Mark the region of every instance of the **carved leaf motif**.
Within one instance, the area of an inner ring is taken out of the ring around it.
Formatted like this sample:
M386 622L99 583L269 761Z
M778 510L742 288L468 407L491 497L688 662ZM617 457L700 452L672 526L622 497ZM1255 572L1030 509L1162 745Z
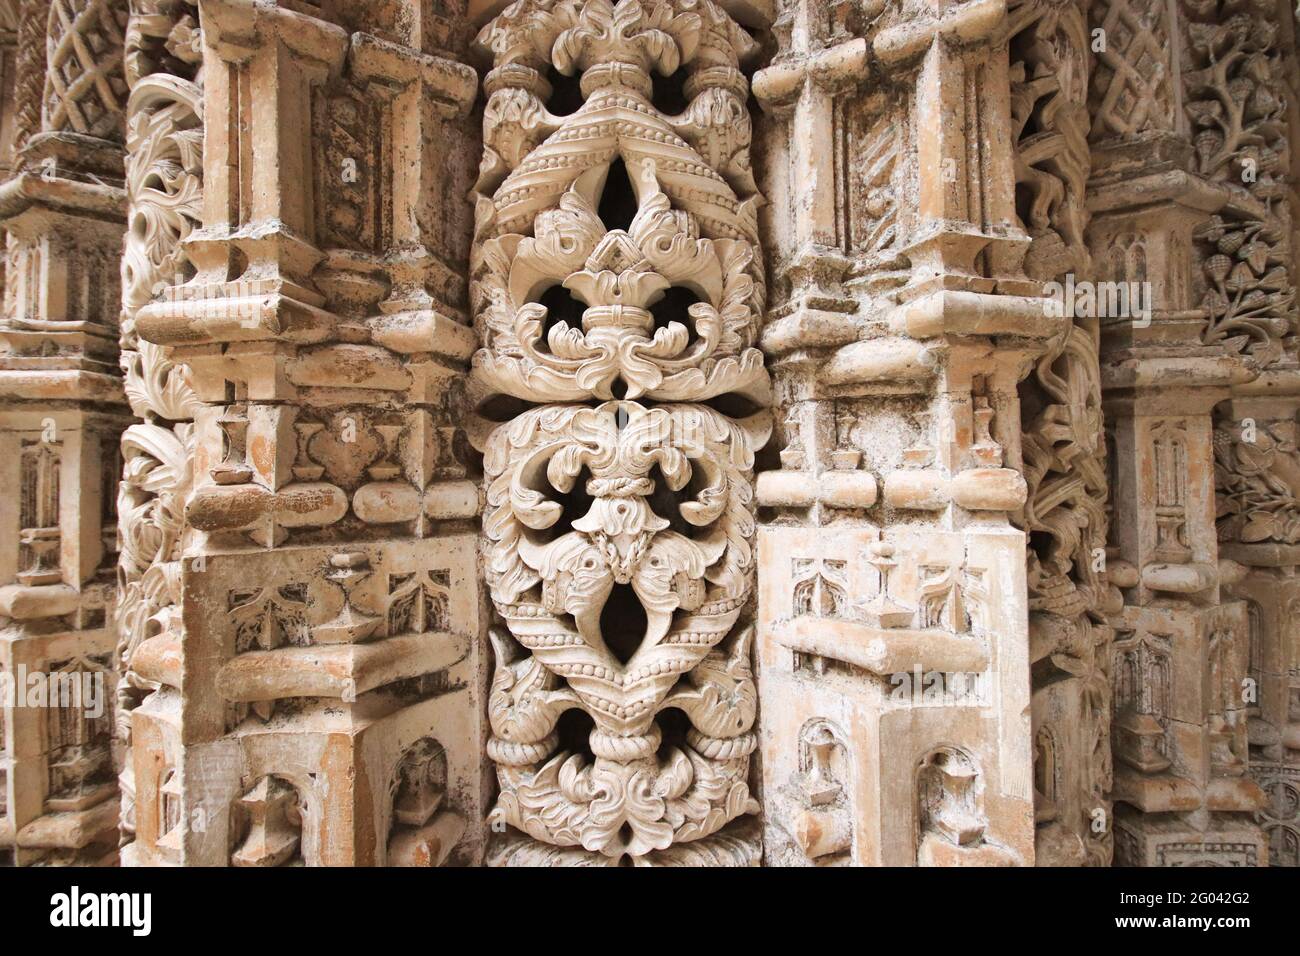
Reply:
M186 281L189 269L182 243L200 222L202 197L202 72L196 8L187 2L160 4L143 1L129 4L109 4L126 25L124 60L114 61L106 55L93 71L84 72L76 85L101 97L99 104L62 93L61 107L70 125L107 122L114 107L105 97L117 90L117 78L124 77L132 87L126 106L128 225L122 263L123 312L121 323L123 386L133 413L147 423L130 426L122 436L123 475L118 497L120 595L114 614L118 637L117 656L124 678L118 685L119 736L130 740L130 710L158 686L140 677L131 667L136 648L154 633L179 637L181 572L185 500L190 490L194 443L193 417L198 406L184 368L173 363L165 348L140 340L135 331L135 313L168 286ZM63 37L69 43L67 65L96 49L107 51L114 47L93 34L88 16L100 4L90 3ZM131 793L125 793L123 819L133 816ZM109 109L95 121L97 104ZM99 26L113 22L105 15Z
M770 389L757 344L764 293L749 145L751 131L738 62L754 42L712 1L519 0L480 33L479 42L495 54L476 206L471 298L483 347L473 357L471 391L485 410L498 395L544 406L474 427L484 450L486 575L495 606L525 656L499 642L491 710L501 795L493 817L560 851L531 851L507 837L502 858L590 863L594 857L643 859L686 841L710 840L734 818L755 809L746 787L754 704L748 670L710 658L710 650L728 637L749 598L753 568L752 457L771 429L766 413L738 422L696 403L734 391L764 403ZM669 75L699 56L698 89L681 117L666 117L651 103L651 69ZM583 106L563 117L544 112L541 73L549 64L565 74L582 73ZM573 705L592 717L592 759L557 750L556 714ZM693 724L686 738L664 744L656 717L681 679L699 669L701 682L678 700ZM617 160L629 173L632 197L606 195ZM628 217L626 229L600 220L606 209ZM555 314L565 290L576 311Z
M653 68L669 76L694 55L701 19L693 13L677 15L669 3L656 3L647 11L641 0L620 0L615 6L607 0L587 0L574 17L574 25L559 35L552 50L553 63L560 72L567 74L599 64L614 62L635 64L646 70Z
M1294 424L1282 422L1260 430L1254 442L1244 440L1239 425L1224 422L1216 429L1214 437L1217 518L1220 539L1254 543L1274 541L1290 544L1300 543L1300 459L1293 439Z

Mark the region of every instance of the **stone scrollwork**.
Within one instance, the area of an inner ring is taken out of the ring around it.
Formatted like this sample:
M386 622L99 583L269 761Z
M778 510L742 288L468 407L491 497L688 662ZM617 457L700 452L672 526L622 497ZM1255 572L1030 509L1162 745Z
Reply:
M761 201L749 170L749 125L740 60L753 49L751 39L713 2L542 2L519 0L483 29L478 42L492 53L472 265L475 317L483 346L474 357L470 390L484 416L478 431L486 482L487 583L504 629L492 633L497 662L489 713L501 793L492 818L510 828L491 856L497 862L753 863L758 859L757 833L739 818L758 811L748 785L757 697L749 662L753 631L747 623L755 562L752 470L770 429L768 378L756 342L765 301L755 213ZM581 76L582 105L564 117L548 111L546 68ZM651 70L668 78L685 71L686 111L673 116L656 107ZM505 421L491 411L502 398L533 405ZM702 402L723 398L747 409L736 418ZM565 292L579 308L566 312Z
M140 339L135 327L136 312L169 286L186 281L193 273L181 244L199 224L202 199L202 76L197 7L183 0L132 0L125 36L125 72L128 83L126 180L129 206L122 264L123 309L120 327L123 386L133 413L143 421L125 430L121 443L124 471L116 499L120 542L117 659L123 678L118 686L119 737L130 740L130 712L159 684L135 672L131 664L140 645L151 638L180 639L180 558L185 532L184 507L191 488L195 436L193 418L198 407L184 367L172 361L166 348ZM131 765L124 767L124 822L129 834L133 817Z
M732 392L764 397L766 382L761 353L753 345L762 308L762 283L751 240L699 238L697 225L660 190L655 159L642 161L638 210L628 230L607 230L594 211L591 194L603 185L604 167L584 173L560 196L558 207L537 214L532 238L511 233L483 243L484 273L479 289L487 300L482 313L491 346L476 356L475 369L481 384L527 400L572 401L589 397L612 398L615 381L624 382L626 398L705 399ZM548 309L534 297L556 283L586 304L579 329L561 319L548 326ZM658 328L651 307L669 288L685 288L700 300Z

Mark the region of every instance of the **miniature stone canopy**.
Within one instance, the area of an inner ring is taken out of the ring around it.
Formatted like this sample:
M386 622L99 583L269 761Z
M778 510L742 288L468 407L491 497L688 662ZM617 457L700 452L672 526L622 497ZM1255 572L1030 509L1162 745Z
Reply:
M1300 372L1295 285L1300 196L1289 147L1300 132L1297 24L1287 0L380 0L0 0L0 224L6 238L0 374L0 861L27 865L226 866L655 865L704 866L1300 866Z

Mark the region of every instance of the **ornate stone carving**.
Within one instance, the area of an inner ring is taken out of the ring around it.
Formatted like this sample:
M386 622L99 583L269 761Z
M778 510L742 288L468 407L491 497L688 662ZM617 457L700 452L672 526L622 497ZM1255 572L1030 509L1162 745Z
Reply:
M140 0L132 5L126 30L125 75L128 81L126 181L129 205L122 274L121 362L127 399L141 423L129 427L122 437L123 476L118 493L120 595L116 611L117 657L124 678L119 686L118 737L130 745L130 713L148 693L159 690L161 683L142 676L132 665L142 643L152 638L175 647L180 642L180 561L186 536L185 502L191 490L195 432L192 420L198 407L183 366L172 361L165 348L138 338L135 314L166 287L183 282L193 272L182 245L198 223L202 193L202 77L196 6L182 2ZM133 763L123 762L125 837L133 836Z
M0 324L0 474L0 523L0 667L54 689L48 702L29 708L14 694L0 695L0 709L15 731L5 748L6 806L0 839L13 863L54 865L116 862L118 813L111 744L115 682L109 662L113 642L116 481L106 476L121 469L117 442L129 421L117 367L118 257L122 233L122 103L92 104L72 58L75 47L92 75L120 94L123 10L90 12L86 4L24 4L17 25L24 47L14 84L13 125L2 166L13 175L0 188L0 220L6 243L4 306ZM53 91L42 113L42 89Z
M1245 441L1241 425L1220 422L1214 434L1215 470L1219 510L1218 532L1221 540L1245 543L1274 542L1291 545L1300 543L1300 484L1300 460L1296 442L1296 425L1294 421L1264 423L1262 434L1259 425L1248 427Z
M483 437L489 589L510 634L494 638L497 674L489 710L500 789L494 819L542 843L533 850L508 837L494 854L497 862L541 861L561 847L575 863L585 854L641 862L710 861L743 835L730 823L757 810L747 781L756 699L748 658L752 638L737 625L750 600L753 569L752 468L770 426L765 411L737 421L699 402L731 394L761 405L769 395L761 354L754 346L764 305L764 277L757 241L758 196L749 171L749 127L740 62L753 48L748 36L712 1L684 4L631 0L548 3L520 0L483 28L478 42L492 54L473 257L473 294L483 347L474 357L472 384L485 412L496 395L542 404L496 426ZM580 78L582 105L558 117L542 104L549 86L538 71L547 65ZM651 69L669 78L684 72L688 108L674 117L654 104ZM586 742L562 735L558 725L567 710L581 710L590 729ZM689 725L665 730L658 715L669 709L685 714Z
M21 147L32 134L40 130L46 67L46 36L49 19L49 0L34 0L19 5L17 74L15 78L14 111L15 132L14 137L15 147Z
M1249 761L1250 778L1264 791L1254 802L1273 865L1294 865L1294 834L1300 815L1285 799L1285 782L1297 766L1285 742L1294 738L1298 715L1294 706L1297 645L1288 615L1294 606L1292 574L1285 570L1296 541L1294 487L1296 397L1289 383L1295 374L1296 272L1294 239L1295 194L1285 183L1291 169L1295 89L1287 85L1286 49L1295 35L1270 7L1202 1L1185 5L1190 63L1185 73L1185 110L1192 125L1196 167L1203 176L1230 191L1234 199L1207 219L1194 234L1200 265L1205 343L1246 356L1252 372L1260 370L1257 382L1237 384L1232 400L1217 409L1214 435L1216 512L1221 553L1235 562L1223 581L1228 592L1246 605L1245 630L1215 643L1215 663L1236 678L1243 670L1252 692L1235 694L1211 712L1215 735L1214 766L1223 773L1240 774Z
M1296 271L1296 26L1271 0L567 0L2 0L0 21L0 228L5 234L0 339L0 680L39 670L38 687L103 687L105 709L0 700L0 863L218 866L665 865L681 866L1296 865L1300 857L1300 541Z
M128 16L126 5L108 0L49 0L50 21L47 40L44 104L44 128L51 130L65 130L89 136L104 137L120 136L122 115L126 105L127 84L123 69L124 37Z
M1038 865L1109 864L1110 829L1094 825L1109 816L1110 756L1109 630L1104 612L1115 605L1104 577L1107 492L1096 321L1089 315L1075 319L1060 341L1051 345L1021 388L1024 428L1021 450L1028 493L1023 523L1030 534L1028 574L1031 654L1034 670L1036 846ZM1085 239L1085 191L1089 168L1087 89L1088 38L1083 9L1075 5L1028 2L1014 6L1009 16L1013 124L1016 129L1017 199L1031 240L1025 268L1031 276L1064 284L1089 273L1091 262ZM1108 16L1115 17L1128 10L1118 3Z
M1104 31L1105 42L1097 54L1096 74L1093 83L1091 138L1131 137L1174 128L1174 107L1177 81L1170 56L1173 34L1164 5L1151 6L1143 0L1098 0L1087 6L1092 27Z
M461 522L478 513L479 499L459 453L450 394L471 334L463 324L468 206L458 220L454 195L467 187L470 161L435 165L432 144L464 137L462 122L473 96L471 70L421 47L430 39L408 19L355 31L344 12L221 2L190 4L152 0L135 8L129 28L131 229L123 267L127 392L148 420L128 433L127 531L139 546L123 576L132 598L121 650L132 692L130 785L136 829L124 856L135 864L230 865L436 864L477 862L482 842L478 611L471 542ZM210 783L202 792L179 782L180 823L163 828L155 809L171 799L148 754L162 750ZM352 837L344 820L373 818L375 838ZM272 754L259 743L270 732L287 741ZM330 749L334 772L324 780L318 761ZM384 799L364 781L393 781Z

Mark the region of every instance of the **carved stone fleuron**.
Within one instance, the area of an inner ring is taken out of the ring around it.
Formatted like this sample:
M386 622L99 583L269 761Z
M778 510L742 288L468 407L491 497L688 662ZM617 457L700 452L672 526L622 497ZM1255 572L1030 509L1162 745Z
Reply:
M1289 0L0 0L0 222L5 244L0 339L0 863L285 867L333 865L1300 866L1300 363L1296 298L1300 76Z

